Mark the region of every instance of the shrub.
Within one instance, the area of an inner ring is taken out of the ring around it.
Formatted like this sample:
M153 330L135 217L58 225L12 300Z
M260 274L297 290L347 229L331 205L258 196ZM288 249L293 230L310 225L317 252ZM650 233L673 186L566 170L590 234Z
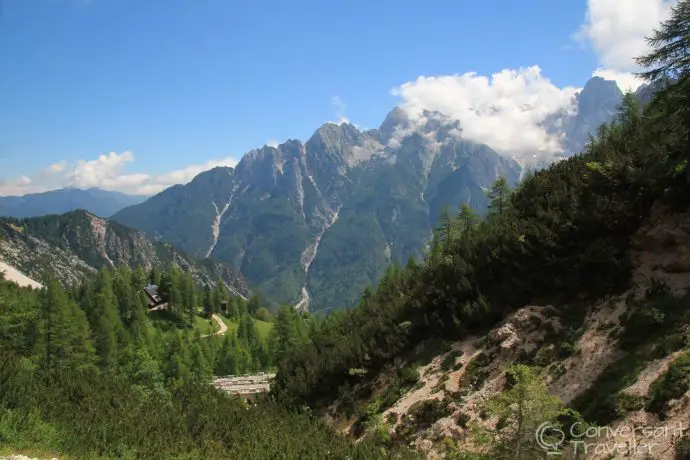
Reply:
M481 352L476 356L467 364L463 373L460 378L459 385L462 388L466 388L475 389L481 386L489 374L489 371L482 368L490 363L490 358L486 353Z
M650 391L650 401L648 406L648 410L657 413L663 418L665 415L668 401L679 398L690 388L690 351L681 354L670 366L668 370L653 382Z
M564 341L559 343L557 352L557 356L561 359L567 358L568 357L574 354L575 350L574 345L570 342Z
M556 350L556 345L550 344L539 349L534 358L534 362L538 365L542 366L546 366L550 364L555 360L557 355Z
M617 412L620 416L624 416L627 412L636 411L642 409L646 406L647 402L645 397L624 392L620 392L617 396Z
M447 371L454 367L456 362L457 358L461 356L463 352L453 350L446 354L441 364L441 368L443 371Z

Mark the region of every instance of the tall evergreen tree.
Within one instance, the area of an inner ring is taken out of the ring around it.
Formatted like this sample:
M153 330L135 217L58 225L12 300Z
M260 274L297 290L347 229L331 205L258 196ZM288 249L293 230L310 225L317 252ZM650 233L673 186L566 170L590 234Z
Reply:
M69 300L64 290L60 287L55 279L48 279L45 291L41 292L41 326L40 331L41 339L39 343L42 350L39 355L43 367L50 376L58 371L70 369L77 370L89 369L94 363L94 349L91 339L88 321L84 313L73 301Z
M490 200L488 207L489 213L489 217L498 216L502 216L509 207L510 193L510 188L505 177L501 176L493 183L491 188L487 195Z
M115 365L118 359L118 346L126 343L125 336L125 331L122 323L120 317L115 296L113 290L112 278L110 272L103 268L98 274L95 284L95 305L90 319L94 333L95 345L101 360L101 365L107 369Z

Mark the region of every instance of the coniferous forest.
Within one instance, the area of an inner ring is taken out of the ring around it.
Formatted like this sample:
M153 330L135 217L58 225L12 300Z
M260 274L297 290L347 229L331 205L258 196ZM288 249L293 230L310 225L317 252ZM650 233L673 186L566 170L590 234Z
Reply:
M301 315L286 307L270 312L255 298L246 301L231 297L219 284L214 287L198 287L190 276L173 267L165 271L102 270L93 278L66 289L51 280L43 290L29 290L0 279L0 445L37 452L68 454L70 458L236 458L240 459L416 458L416 454L396 445L367 439L356 445L330 428L319 418L335 399L353 402L366 396L367 380L423 342L439 339L458 340L470 334L481 335L513 310L534 301L572 303L624 291L631 284L630 239L658 201L685 212L690 204L690 66L687 55L690 0L680 0L669 21L661 25L649 41L653 52L638 59L647 70L641 76L664 85L651 102L642 107L627 93L614 121L601 127L584 152L526 176L514 191L501 179L494 184L488 215L481 220L467 207L445 211L426 259L390 267L377 287L366 290L358 306L319 318ZM216 390L209 383L213 375L239 374L273 369L278 370L272 392L254 406ZM231 328L225 336L200 337L214 328L198 314L207 305L217 313L225 301L229 307L221 315ZM149 281L160 286L160 294L170 303L167 310L149 313L143 288ZM410 380L402 369L395 384L404 387ZM272 322L270 333L256 325Z
M37 452L68 453L71 458L342 458L375 458L381 454L375 446L354 446L311 418L307 412L290 410L267 400L255 406L210 387L211 375L233 375L267 370L309 332L310 321L283 307L273 319L254 297L248 301L230 297L222 287L202 289L195 286L190 277L176 270L146 272L124 268L111 271L101 270L96 277L66 291L53 280L41 291L21 288L5 280L0 281L0 351L0 438L2 445ZM216 311L227 301L227 312L221 315L231 328L224 336L201 337L201 328L213 329L197 310L204 304ZM169 302L170 309L147 312L146 296L142 288L150 281L159 284L161 297ZM257 324L266 324L266 320L275 321L275 329L263 335Z

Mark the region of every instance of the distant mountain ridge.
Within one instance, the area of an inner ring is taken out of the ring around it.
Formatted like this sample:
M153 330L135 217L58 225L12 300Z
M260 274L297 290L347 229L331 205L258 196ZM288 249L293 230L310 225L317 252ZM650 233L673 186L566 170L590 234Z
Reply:
M113 219L144 232L152 238L171 242L199 257L209 256L232 263L266 296L302 309L321 310L353 305L366 286L375 283L391 263L405 263L409 257L421 257L445 202L456 208L465 201L478 209L484 209L488 201L485 192L499 175L505 175L512 184L519 179L521 168L515 161L501 156L487 146L460 139L451 135L457 123L439 113L425 112L427 120L419 126L412 126L404 111L396 107L386 118L379 129L363 132L350 124L325 123L304 143L291 139L276 147L267 146L247 152L235 168L217 168L199 175L186 185L172 187L142 203L122 210L114 215Z
M421 257L445 204L456 210L462 202L483 213L487 204L486 192L500 175L514 185L524 172L519 164L486 146L462 138L461 122L428 110L413 120L398 106L388 114L378 129L363 131L348 123L325 123L304 143L291 139L275 147L264 146L246 153L235 168L217 168L200 174L189 183L172 187L139 204L120 210L112 219L147 233L152 238L171 242L199 257L212 256L236 266L266 296L302 309L323 310L354 305L367 285L376 283L391 263L405 263L409 257ZM611 120L623 96L615 83L594 77L573 100L576 109L557 114L545 122L545 129L560 136L566 157L581 150L601 123Z
M200 283L214 285L220 278L236 294L247 297L250 291L246 281L240 273L228 264L210 259L197 260L167 243L153 242L140 232L126 227L116 222L101 218L82 209L59 215L51 215L27 219L0 218L0 259L36 281L42 282L49 271L66 286L79 281L102 268L115 268L124 266L134 268L140 266L147 270L155 266L164 267L173 264L190 273Z
M10 196L0 197L0 216L20 218L33 217L52 214L61 214L79 209L83 209L102 217L109 217L119 210L142 202L149 197L129 195L123 193L96 188L82 189L69 187L50 191L19 196Z

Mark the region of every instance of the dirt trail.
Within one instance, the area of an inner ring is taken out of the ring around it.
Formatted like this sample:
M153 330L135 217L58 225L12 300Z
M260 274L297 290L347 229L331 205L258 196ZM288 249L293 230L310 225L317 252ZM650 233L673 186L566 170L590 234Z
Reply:
M228 328L227 326L220 317L213 313L212 317L216 322L219 326L219 330L211 334L209 334L201 335L201 338L204 338L212 336L221 336L225 334L227 332Z

